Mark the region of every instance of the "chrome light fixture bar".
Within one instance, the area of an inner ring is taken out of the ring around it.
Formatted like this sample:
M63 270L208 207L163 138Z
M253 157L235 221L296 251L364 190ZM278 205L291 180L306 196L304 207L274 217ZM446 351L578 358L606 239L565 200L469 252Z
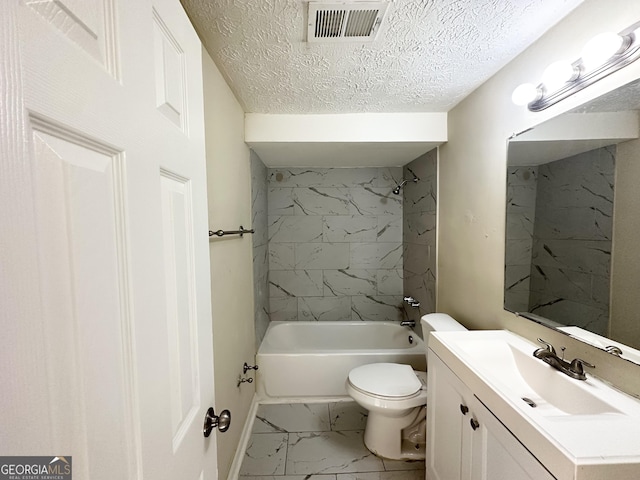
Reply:
M530 111L537 112L545 109L594 83L640 58L640 21L618 33L608 32L600 34L590 40L584 47L580 58L573 62L563 61L555 62L548 66L543 73L540 83L536 86L530 83L520 85L513 91L512 100L518 105L527 105Z

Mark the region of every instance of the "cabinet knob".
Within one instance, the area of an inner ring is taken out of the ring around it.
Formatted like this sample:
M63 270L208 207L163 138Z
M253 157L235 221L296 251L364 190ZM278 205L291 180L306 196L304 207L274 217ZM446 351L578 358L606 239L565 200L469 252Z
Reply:
M470 424L472 428L475 431L478 427L479 429L480 424L479 423L476 419L472 418L470 420Z
M469 409L466 405L460 404L460 410L463 415L466 415L468 413Z

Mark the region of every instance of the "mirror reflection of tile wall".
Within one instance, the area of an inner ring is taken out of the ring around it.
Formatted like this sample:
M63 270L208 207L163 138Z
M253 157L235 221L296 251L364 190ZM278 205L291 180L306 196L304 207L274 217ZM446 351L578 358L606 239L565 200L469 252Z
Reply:
M527 311L566 325L575 325L602 335L608 334L610 272L615 162L615 145L589 151L564 159L534 167L508 167L508 176L506 284L505 305L515 311Z
M505 266L505 306L511 310L518 312L529 312L531 260L536 201L538 166L508 166L507 171L506 241Z

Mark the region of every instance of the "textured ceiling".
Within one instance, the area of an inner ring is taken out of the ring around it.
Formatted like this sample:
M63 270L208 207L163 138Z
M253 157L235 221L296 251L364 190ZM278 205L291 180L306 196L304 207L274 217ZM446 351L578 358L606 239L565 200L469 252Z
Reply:
M636 80L625 85L615 90L601 96L574 110L575 113L606 112L620 112L634 110L640 111L640 81Z
M207 48L247 112L281 114L386 112L425 112L448 111L578 5L583 0L392 0L377 39L371 43L320 44L306 42L307 3L299 0L181 0Z

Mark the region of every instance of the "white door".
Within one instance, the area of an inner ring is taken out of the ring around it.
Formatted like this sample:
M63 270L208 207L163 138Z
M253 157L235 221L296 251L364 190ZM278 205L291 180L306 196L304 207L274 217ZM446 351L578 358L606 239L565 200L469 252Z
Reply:
M206 410L213 404L213 366L200 42L177 0L4 0L0 2L0 292L1 332L0 365L0 455L72 456L74 479L216 479L216 434L205 439L201 431Z

